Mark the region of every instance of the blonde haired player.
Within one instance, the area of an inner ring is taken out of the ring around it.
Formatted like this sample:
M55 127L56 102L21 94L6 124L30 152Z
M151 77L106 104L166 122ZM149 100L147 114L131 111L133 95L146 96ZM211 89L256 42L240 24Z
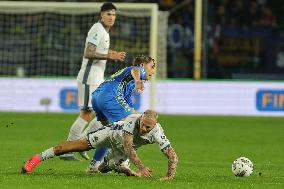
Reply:
M90 149L100 147L107 147L111 149L112 156L107 156L109 159L104 161L98 169L102 172L107 172L115 169L129 176L136 176L151 177L151 169L146 166L141 160L135 150L144 145L155 143L159 145L161 151L168 159L168 167L166 175L161 178L163 180L168 180L175 177L178 159L176 154L168 139L167 139L161 126L157 121L157 113L151 110L147 110L142 114L133 114L127 117L123 124L112 124L108 126L104 126L96 130L88 132L85 136L79 140L72 141L68 141L50 148L39 154L33 155L31 159L26 162L22 170L25 173L31 173L36 166L41 162L58 155L70 152L90 150ZM128 158L137 167L137 171L132 170L126 166L122 166L122 162Z
M81 136L82 132L87 124L93 125L100 124L93 117L91 101L91 94L104 80L104 74L107 60L124 61L126 53L124 52L117 52L109 49L110 43L109 29L114 25L116 18L116 7L111 3L104 3L101 7L100 13L101 19L96 23L92 26L88 33L86 40L85 48L81 68L77 76L78 90L79 105L80 109L80 114L75 121L71 127L68 136L67 141L71 141L79 139ZM69 160L77 160L73 153L65 154L61 156L60 155L60 159ZM84 152L80 152L81 156L86 159L89 159L88 155Z

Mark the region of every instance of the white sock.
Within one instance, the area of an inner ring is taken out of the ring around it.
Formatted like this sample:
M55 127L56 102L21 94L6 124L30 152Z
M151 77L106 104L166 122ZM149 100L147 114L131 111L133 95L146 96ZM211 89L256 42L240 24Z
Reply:
M99 165L100 167L101 161L92 161L89 166L90 168L94 169L98 169Z
M79 139L81 136L81 134L83 130L88 122L79 116L75 121L71 127L69 133L69 137L68 135L67 141L73 141Z
M88 133L94 131L100 128L100 127L104 127L103 126L99 120L98 122L96 118L94 118L89 124L87 128L86 128L82 134L81 138L82 137L84 136Z
M53 148L54 147L50 148L46 150L40 154L42 161L47 160L45 159L53 158L55 156Z
M127 168L129 168L130 164L130 160L128 159L125 160L125 161L121 163L121 166L123 166Z
M98 122L96 118L95 118L89 123L89 127L91 127L95 130L96 130L101 127L103 127L103 126L99 120Z

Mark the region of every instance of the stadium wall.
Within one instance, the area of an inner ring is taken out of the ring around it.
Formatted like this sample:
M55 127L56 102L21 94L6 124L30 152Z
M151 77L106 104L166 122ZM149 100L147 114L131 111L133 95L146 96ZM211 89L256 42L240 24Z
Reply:
M247 115L284 116L284 82L258 82L224 81L179 81L165 80L165 81L156 81L155 109L159 112L166 114L181 114L204 115ZM76 81L73 79L45 79L15 78L0 78L0 111L25 112L75 112L78 110ZM143 111L149 107L150 94L149 85L147 85L145 92L140 95L135 95L135 106L139 111Z

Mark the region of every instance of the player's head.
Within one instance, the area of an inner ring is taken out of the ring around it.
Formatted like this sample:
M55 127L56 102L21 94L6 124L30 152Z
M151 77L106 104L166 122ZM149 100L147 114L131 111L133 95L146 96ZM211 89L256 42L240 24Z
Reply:
M140 66L144 68L146 72L146 81L147 79L148 81L155 72L156 64L154 59L149 56L141 55L138 56L134 59L133 64L135 66Z
M111 3L104 3L101 7L100 13L101 17L101 21L104 26L109 28L113 26L115 22L116 18L116 7Z
M157 122L157 118L158 116L156 112L152 110L146 110L143 114L140 121L140 126L139 131L141 135L144 135L148 133L155 127Z

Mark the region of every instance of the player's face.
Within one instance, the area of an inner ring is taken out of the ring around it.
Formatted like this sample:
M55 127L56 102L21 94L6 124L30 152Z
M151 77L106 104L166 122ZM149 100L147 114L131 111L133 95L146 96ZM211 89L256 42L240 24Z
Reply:
M146 64L142 64L142 67L145 69L146 73L146 80L149 80L152 76L153 74L154 76L155 70L155 65L154 61L149 62L151 63Z
M143 115L140 122L140 134L143 135L147 134L148 133L155 127L156 123L156 121L148 117L144 117L144 115Z
M110 10L109 10L101 12L101 21L103 24L105 26L110 28L111 27L114 25L116 18L116 10L114 9Z

